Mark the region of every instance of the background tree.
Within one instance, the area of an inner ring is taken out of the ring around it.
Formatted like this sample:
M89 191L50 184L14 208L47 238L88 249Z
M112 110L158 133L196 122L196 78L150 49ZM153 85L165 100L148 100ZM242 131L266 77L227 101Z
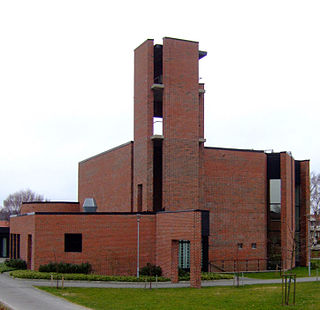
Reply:
M7 217L8 220L10 216L11 215L17 214L20 212L21 206L23 202L28 202L45 201L45 199L43 195L38 194L34 192L29 189L25 190L21 190L12 194L11 194L3 201L3 205L4 205L1 211L2 216Z
M313 172L311 173L310 184L310 198L311 212L314 214L320 214L320 173Z

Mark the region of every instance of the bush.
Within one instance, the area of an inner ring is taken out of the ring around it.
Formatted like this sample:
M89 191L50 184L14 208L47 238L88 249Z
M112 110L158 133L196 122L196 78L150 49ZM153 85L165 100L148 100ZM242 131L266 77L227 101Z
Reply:
M320 261L311 261L311 269L319 269L320 267Z
M0 263L0 273L2 273L10 271L15 270L15 268L9 267L4 263Z
M149 263L147 263L147 265L140 269L140 274L146 276L153 276L153 277L157 276L161 276L162 274L162 270L160 266L153 265Z
M7 259L5 260L5 264L8 268L9 267L17 269L27 269L27 265L25 261L21 259Z
M320 258L320 250L312 250L311 255L312 258Z
M92 266L88 262L79 264L63 263L64 262L56 263L51 262L45 265L40 265L39 270L39 272L46 272L50 273L51 272L62 273L83 274L87 274L91 273L92 270Z
M186 281L190 279L190 272L184 269L180 268L178 270L178 274L179 280L186 280Z

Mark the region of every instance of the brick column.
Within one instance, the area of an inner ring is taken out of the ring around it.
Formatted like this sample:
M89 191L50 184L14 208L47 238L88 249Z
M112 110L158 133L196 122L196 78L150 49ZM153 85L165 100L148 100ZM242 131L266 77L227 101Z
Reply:
M194 215L194 239L190 241L190 286L193 287L197 288L201 288L201 246L202 248L201 239L201 212L195 212Z
M171 245L171 282L173 283L177 283L179 282L178 275L178 268L179 250L179 241L177 240L172 240Z
M310 214L310 181L309 164L309 160L299 162L300 166L300 184L301 188L300 191L301 195L300 200L301 205L300 206L300 264L303 266L308 266L309 260L309 239L308 220L307 216Z
M292 254L294 240L295 236L295 205L294 178L294 159L288 154L283 151L280 155L281 186L281 241L282 261L284 269L288 269L295 266L295 258L294 253Z

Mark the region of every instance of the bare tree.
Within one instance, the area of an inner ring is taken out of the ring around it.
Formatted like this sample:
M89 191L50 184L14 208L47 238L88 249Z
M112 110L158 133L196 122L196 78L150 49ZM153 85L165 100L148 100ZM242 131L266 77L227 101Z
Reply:
M313 172L311 173L310 186L310 198L311 212L314 214L320 214L320 173Z
M23 202L29 202L44 201L45 199L43 195L38 194L34 192L29 189L25 190L21 190L12 194L9 195L3 202L4 206L0 212L2 214L7 216L7 220L10 216L10 215L17 214L20 212L21 206Z

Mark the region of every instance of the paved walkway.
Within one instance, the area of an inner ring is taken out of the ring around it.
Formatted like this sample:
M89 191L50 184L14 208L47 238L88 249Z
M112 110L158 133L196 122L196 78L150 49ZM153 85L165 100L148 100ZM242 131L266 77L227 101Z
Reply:
M88 309L68 302L62 299L53 296L47 293L34 288L33 286L56 286L56 281L52 283L46 280L36 280L14 279L10 278L7 274L0 274L0 301L13 310L58 310L79 310ZM64 286L67 287L92 287L115 288L144 288L146 284L148 288L150 283L112 282L86 281L65 281ZM281 283L281 279L265 279L267 280L244 278L241 281L241 285L264 284ZM188 281L185 281L175 284L168 282L153 283L151 288L166 288L189 287L190 283ZM211 286L234 286L234 280L229 280L202 281L202 287ZM320 276L317 280L316 276L306 278L297 278L297 282L307 282L320 281Z
M0 301L6 306L11 309L16 310L83 310L88 308L79 306L59 298L52 296L52 295L37 289L33 287L34 283L27 281L22 281L11 279L7 274L0 274Z

